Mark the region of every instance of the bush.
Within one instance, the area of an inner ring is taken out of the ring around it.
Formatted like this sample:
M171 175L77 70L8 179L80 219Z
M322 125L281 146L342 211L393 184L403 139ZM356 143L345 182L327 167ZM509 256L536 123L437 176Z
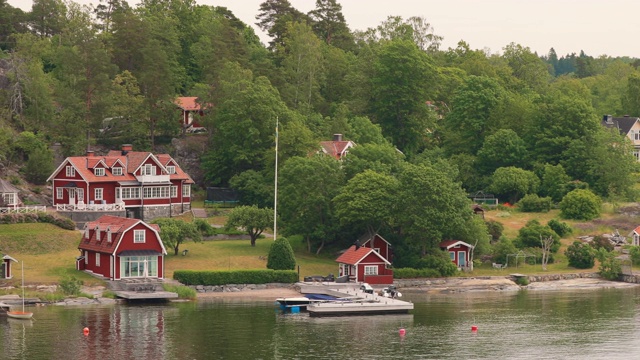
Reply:
M54 161L52 152L45 148L42 149L38 148L31 153L23 169L26 179L32 183L37 184L45 184L47 178L54 171L53 165Z
M74 222L70 219L65 217L58 217L48 213L40 212L38 213L34 213L6 214L0 215L0 224L34 223L49 223L57 226L64 229L69 230L75 230L76 226Z
M493 220L488 220L490 221L486 221L487 229L492 238L492 242L497 241L500 239L504 230L504 226L500 222Z
M166 291L170 292L177 293L179 298L182 299L195 299L197 298L197 294L195 290L195 289L186 286L166 284L167 283L163 284L163 289Z
M424 257L418 261L417 268L420 269L431 269L436 271L441 276L450 276L456 274L458 270L457 266L452 262L447 252L438 250L433 254L429 254Z
M278 270L295 270L296 261L294 253L292 248L289 242L286 238L279 238L272 242L268 255L267 264L267 269Z
M592 247L579 241L574 241L572 245L569 246L565 252L565 254L568 260L569 266L579 269L586 269L593 268L595 264L595 252Z
M80 294L81 287L84 283L72 276L70 277L65 277L60 280L59 286L62 292L66 295L75 296Z
M421 278L432 278L441 276L437 270L433 269L426 269L404 268L395 268L393 274L394 278L398 279Z
M505 237L501 237L498 243L494 245L493 250L493 262L501 264L507 264L507 255L516 253L517 249L511 240Z
M593 239L590 243L591 246L596 250L603 249L608 252L610 252L614 250L614 246L609 239L606 238L601 236L597 236L593 238Z
M535 194L526 194L517 204L522 212L547 212L551 210L552 204L552 199L549 197L540 197Z
M589 190L581 189L576 189L567 194L560 203L561 216L567 219L585 220L586 221L591 220L600 216L601 208L601 200L599 197Z
M202 219L195 219L193 223L201 234L203 236L212 236L216 234L216 229L209 224L206 220Z
M597 251L597 257L600 263L599 272L600 276L606 279L611 280L617 280L620 276L622 272L622 266L620 260L616 259L616 254L612 252L608 252L602 248Z
M567 223L558 221L559 220L553 219L546 224L557 234L562 238L566 236L572 234L573 230Z
M529 285L529 281L528 277L522 276L518 277L517 277L515 281L516 284L521 286L525 286Z
M560 236L548 226L543 226L536 220L530 220L526 225L519 230L518 236L514 242L514 245L519 248L536 247L542 247L541 239L544 238L553 237L554 242L551 248L551 252L554 253L558 251L560 247Z
M640 246L631 246L629 253L631 258L632 264L640 264Z
M278 283L294 283L298 281L298 275L296 271L290 270L250 270L228 271L204 271L176 270L174 273L174 279L185 285L209 285L214 286L230 284L255 284Z

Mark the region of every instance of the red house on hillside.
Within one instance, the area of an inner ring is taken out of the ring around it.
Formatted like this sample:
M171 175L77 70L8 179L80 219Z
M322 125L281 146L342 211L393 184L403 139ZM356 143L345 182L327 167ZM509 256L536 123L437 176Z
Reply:
M130 278L151 278L160 279L164 278L164 257L166 251L160 237L158 225L144 223L143 220L106 215L95 221L89 222L85 225L83 236L78 247L81 254L77 259L76 265L78 270L87 272L97 276L111 280L118 280Z
M13 274L11 266L11 262L18 262L17 260L8 255L3 255L1 259L2 261L0 269L0 278L3 279L11 279L13 276Z
M126 211L127 216L148 220L158 217L171 217L191 210L191 186L194 182L169 154L154 154L147 152L132 151L132 145L123 145L121 150L112 150L105 156L98 156L89 150L85 156L67 157L46 181L52 181L53 191L53 204L58 211L76 212L109 211Z
M204 109L202 109L200 104L197 101L198 97L177 97L174 103L180 108L181 114L181 124L183 128L199 128L203 126L197 121L200 117L204 116Z
M342 141L342 134L333 134L333 141L324 141L320 142L321 150L322 153L329 155L339 160L340 160L347 154L349 149L355 146L355 143L351 141Z
M468 268L472 269L471 256L470 257L471 252L475 247L462 241L454 240L447 240L449 241L444 241L439 244L439 247L443 250L448 252L452 262L460 269Z

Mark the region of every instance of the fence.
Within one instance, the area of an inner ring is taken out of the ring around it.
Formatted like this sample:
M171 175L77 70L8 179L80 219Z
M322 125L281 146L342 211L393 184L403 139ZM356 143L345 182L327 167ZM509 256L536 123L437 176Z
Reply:
M21 207L0 207L0 214L22 213L29 213L46 212L46 206L23 206Z

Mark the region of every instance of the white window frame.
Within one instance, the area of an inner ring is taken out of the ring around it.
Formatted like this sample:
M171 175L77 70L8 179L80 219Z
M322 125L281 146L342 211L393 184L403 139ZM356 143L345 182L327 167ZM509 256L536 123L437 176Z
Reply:
M186 184L183 184L182 191L182 197L190 197L190 185Z
M89 256L88 251L85 250L84 253L84 259L85 265L88 265L88 260Z
M152 164L145 164L142 169L142 175L152 175L150 176L156 175L156 167Z
M124 187L122 188L121 189L121 199L139 199L140 197L140 188L138 187Z
M99 227L97 227L95 233L96 231L96 240L99 242L101 239L101 232Z
M122 176L123 174L123 168L121 167L113 167L112 170L112 174L115 176Z
M69 177L75 177L75 168L72 166L68 165L67 167L66 165L66 176Z
M170 196L170 187L168 186L155 186L151 187L144 187L143 190L143 195L145 199L152 199L169 198Z
M365 265L364 268L364 274L365 276L370 275L378 275L378 266L376 265Z
M176 194L178 193L177 188L179 187L175 186L171 186L170 189L170 197L173 198L177 198L178 195Z
M57 187L56 190L56 199L63 199L63 190L65 190L61 187Z
M374 251L378 253L379 254L380 254L380 250L382 249L378 248L374 248Z
M88 227L86 227L85 230L85 239L89 239L90 235L90 232Z
M94 198L96 201L99 200L103 200L103 188L95 188L94 191Z
M172 165L168 166L167 167L167 173L170 174L176 174L176 167Z
M146 231L144 230L134 230L134 243L145 243L146 241Z
M94 171L94 175L97 176L105 176L105 169L103 168L95 168Z
M95 263L96 267L100 267L100 253L96 253L95 259Z
M110 243L111 243L112 239L112 234L110 229L107 229L107 242Z

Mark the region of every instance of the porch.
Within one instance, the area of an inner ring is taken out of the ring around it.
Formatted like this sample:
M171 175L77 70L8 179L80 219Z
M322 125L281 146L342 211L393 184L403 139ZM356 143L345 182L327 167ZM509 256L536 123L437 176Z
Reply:
M125 203L123 202L112 203L110 204L103 200L100 202L95 204L92 200L89 204L85 204L82 200L74 204L55 204L56 211L79 211L83 212L90 211L125 211Z

